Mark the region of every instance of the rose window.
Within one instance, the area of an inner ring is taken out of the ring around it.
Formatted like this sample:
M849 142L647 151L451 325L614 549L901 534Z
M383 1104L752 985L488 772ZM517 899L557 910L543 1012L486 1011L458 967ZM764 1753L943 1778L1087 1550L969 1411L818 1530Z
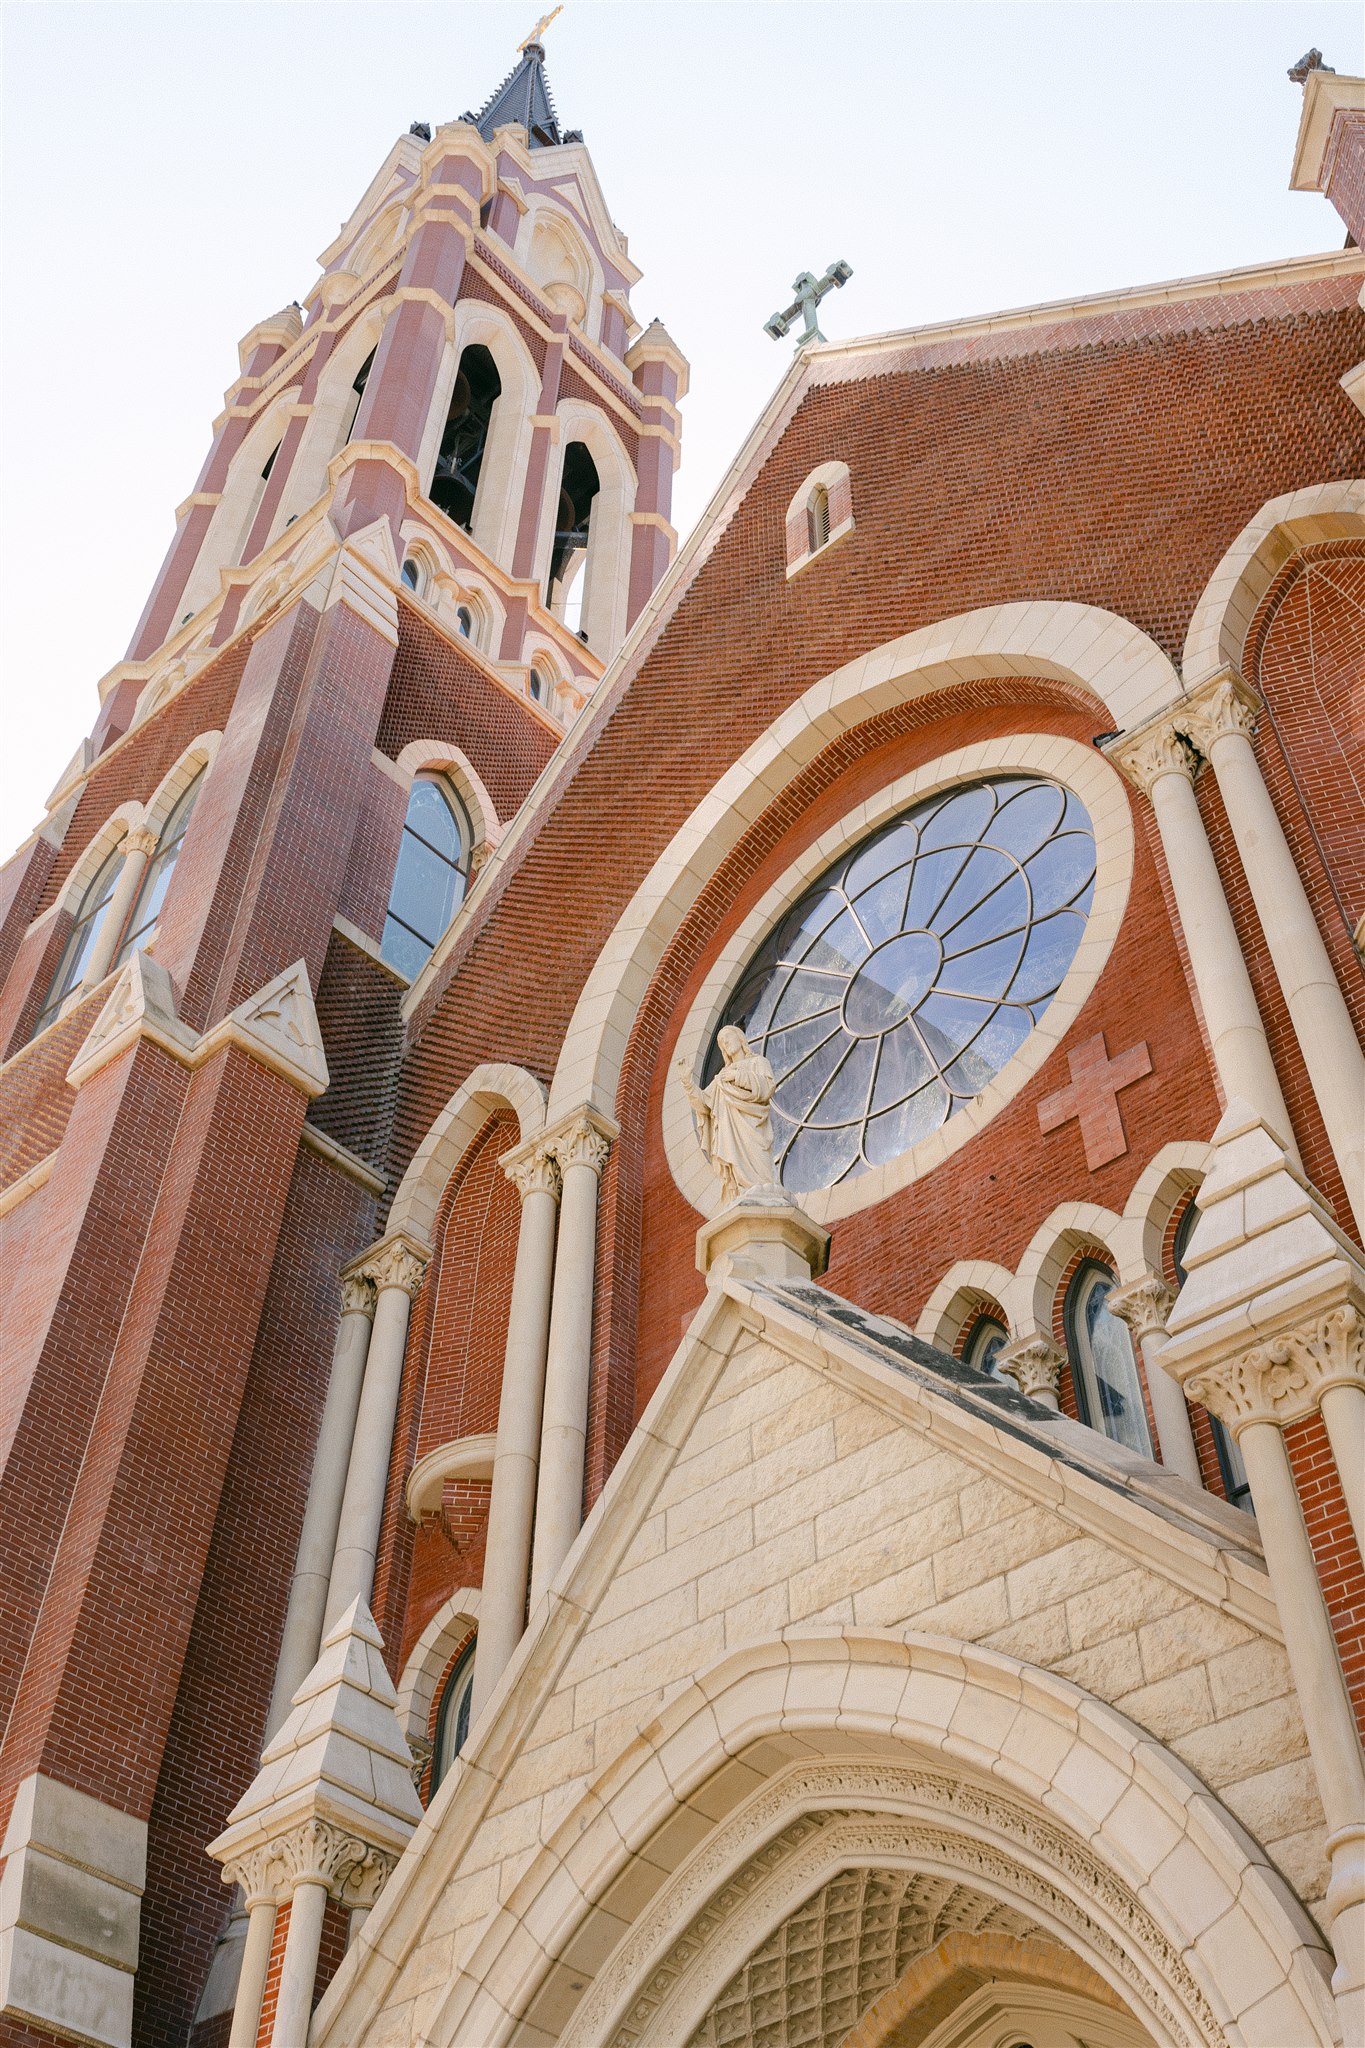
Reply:
M778 1078L772 1108L775 1156L781 1181L796 1192L826 1188L899 1157L980 1094L1023 1044L1060 987L1080 944L1095 882L1095 843L1090 817L1073 792L1035 777L1001 777L938 793L872 835L830 867L771 931L746 971L717 1028L738 1024ZM713 1040L705 1079L722 1063Z

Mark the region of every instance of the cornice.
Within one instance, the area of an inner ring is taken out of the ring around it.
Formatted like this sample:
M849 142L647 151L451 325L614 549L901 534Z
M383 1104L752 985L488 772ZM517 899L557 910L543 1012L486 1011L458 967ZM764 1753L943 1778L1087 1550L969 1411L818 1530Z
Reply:
M1304 83L1301 115L1290 179L1290 189L1321 191L1328 145L1337 115L1365 115L1365 80L1318 68L1309 73Z

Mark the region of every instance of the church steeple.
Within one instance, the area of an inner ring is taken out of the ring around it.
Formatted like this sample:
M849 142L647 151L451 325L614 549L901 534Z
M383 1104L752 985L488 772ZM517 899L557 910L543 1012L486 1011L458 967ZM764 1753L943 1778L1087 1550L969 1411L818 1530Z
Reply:
M510 72L478 113L468 111L460 118L476 127L488 143L498 128L513 122L525 129L532 149L583 141L582 130L562 130L544 69L545 51L541 42L532 39L523 46L520 63Z

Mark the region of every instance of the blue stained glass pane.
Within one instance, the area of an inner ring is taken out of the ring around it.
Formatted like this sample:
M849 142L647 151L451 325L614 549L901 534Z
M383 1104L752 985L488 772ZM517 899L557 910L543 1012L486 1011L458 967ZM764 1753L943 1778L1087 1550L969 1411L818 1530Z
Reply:
M852 971L867 955L869 947L861 928L852 911L845 909L808 948L802 959L802 967L847 972Z
M1027 862L1026 870L1033 893L1035 917L1041 918L1071 902L1094 875L1095 862L1093 841L1087 835L1068 833L1054 839Z
M903 1103L870 1119L866 1127L865 1148L868 1164L881 1164L899 1156L941 1125L949 1114L951 1099L948 1089L941 1080L936 1079Z
M835 1023L829 1035L801 1060L787 1070L779 1081L774 1097L775 1106L794 1121L804 1118L832 1075L841 1057L847 1052L852 1042Z
M1058 827L1064 811L1063 793L1056 785L1035 784L1006 799L987 833L989 843L1012 854L1021 861L1037 850Z
M947 935L970 913L1016 877L1016 868L1010 858L991 849L979 848L974 850L961 874L935 914L934 928Z
M938 985L945 990L969 995L997 997L1008 988L1022 958L1027 940L1027 930L1021 929L1004 938L945 959L938 977Z
M908 822L902 822L878 833L875 838L848 861L844 877L844 889L849 896L855 896L895 869L907 865L917 851L919 834L915 826Z
M875 1082L871 1106L874 1112L887 1108L922 1087L936 1073L936 1065L911 1021L908 1020L881 1038L881 1056Z
M821 1126L853 1122L859 1125L865 1113L876 1057L876 1040L864 1039L846 1047L846 1052L825 1089L808 1113L808 1124Z
M874 945L892 938L903 930L910 877L910 867L903 866L856 897L855 906L860 921Z
M405 834L401 847L390 906L391 912L433 946L447 925L454 903L458 872L413 835Z
M1022 1046L1073 962L1094 887L1094 837L1082 804L1057 784L1015 775L937 795L869 839L814 883L760 945L721 1022L738 1022L770 1060L779 1081L772 1112L780 1178L795 1190L828 1186L901 1154L979 1094ZM713 1040L705 1070L713 1075L721 1060Z
M418 780L413 785L406 817L407 828L418 834L439 852L453 862L460 854L460 834L453 812L440 787L431 780Z
M1084 929L1084 917L1070 911L1062 911L1036 925L1030 933L1024 962L1009 993L1013 1001L1032 1003L1055 992L1071 963Z
M955 792L943 800L933 816L920 825L920 844L923 851L954 845L972 845L982 837L995 809L994 792L989 784L980 784Z
M937 910L970 858L972 848L955 847L920 857L914 865L906 913L906 928L934 928Z
M382 957L412 981L419 974L429 955L430 947L390 917L386 921L381 947Z
M830 1186L845 1176L858 1159L860 1135L858 1127L850 1125L842 1128L807 1127L798 1131L782 1162L781 1169L783 1184L799 1192Z

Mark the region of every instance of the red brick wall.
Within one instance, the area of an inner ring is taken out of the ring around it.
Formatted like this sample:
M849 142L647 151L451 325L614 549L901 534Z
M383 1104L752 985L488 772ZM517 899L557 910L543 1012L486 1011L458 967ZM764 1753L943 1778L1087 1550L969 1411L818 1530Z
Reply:
M1035 1230L1061 1199L1088 1200L1121 1212L1133 1181L1153 1151L1173 1137L1208 1137L1219 1107L1148 843L1155 830L1140 800L1134 800L1135 868L1127 913L1105 973L1062 1046L980 1136L912 1187L835 1225L828 1284L868 1308L913 1324L946 1269L959 1258L977 1257L1016 1267ZM1054 730L1086 741L1095 718L1054 684L971 684L903 707L846 736L823 755L734 851L680 929L641 1004L623 1067L616 1112L623 1131L604 1184L602 1239L604 1282L599 1299L592 1423L592 1491L596 1492L677 1343L681 1320L702 1298L690 1243L697 1219L676 1189L664 1154L660 1123L663 1085L678 1030L715 951L797 853L870 792L946 751L1013 730ZM1120 1095L1129 1151L1097 1172L1088 1172L1076 1123L1044 1136L1038 1127L1038 1100L1067 1080L1066 1046L1104 1030L1111 1055L1145 1039L1154 1071ZM639 1259L642 1240L652 1247L647 1266Z
M1317 1412L1285 1430L1285 1443L1299 1494L1343 1669L1361 1731L1365 1736L1365 1570L1355 1538L1322 1416Z

